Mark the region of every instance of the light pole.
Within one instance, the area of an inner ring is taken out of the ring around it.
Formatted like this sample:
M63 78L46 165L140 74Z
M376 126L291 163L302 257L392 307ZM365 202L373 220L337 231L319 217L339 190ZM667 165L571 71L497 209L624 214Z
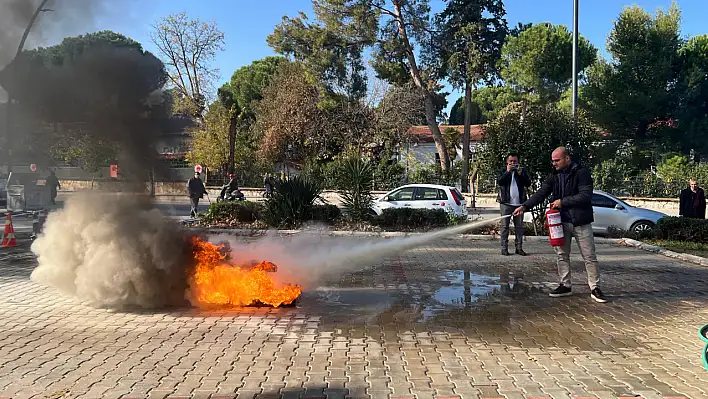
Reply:
M13 101L13 97L11 91L7 90L8 98L6 107L5 132L5 145L7 160L7 172L11 174L12 170L11 148L10 132L12 124L11 120L12 116L12 112L11 109ZM44 7L49 0L42 0L42 1L37 8L29 22L24 32L20 42L15 56L11 62L7 65L11 65L14 61L18 60L30 31L40 12L49 11L53 11L48 9L44 9ZM17 65L12 65L12 68L11 72L15 77L14 81L17 81L16 76Z
M578 11L579 5L579 0L574 0L574 11L573 34L572 64L573 71L572 80L572 113L574 120L577 115L578 89L578 49L579 27Z

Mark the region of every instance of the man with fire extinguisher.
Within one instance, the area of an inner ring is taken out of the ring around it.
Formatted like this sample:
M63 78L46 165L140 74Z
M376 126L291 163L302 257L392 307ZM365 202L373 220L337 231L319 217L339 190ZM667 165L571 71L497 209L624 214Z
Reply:
M591 298L600 303L608 302L599 287L599 277L592 224L594 217L592 205L593 181L590 170L573 161L569 152L565 147L559 147L552 152L551 158L555 171L547 178L538 191L513 212L514 216L522 215L526 210L534 207L550 196L551 201L550 208L559 211L564 239L562 245L556 246L558 272L560 277L560 285L548 295L552 297L562 297L572 295L570 264L570 254L572 238L575 237L586 267L591 294Z

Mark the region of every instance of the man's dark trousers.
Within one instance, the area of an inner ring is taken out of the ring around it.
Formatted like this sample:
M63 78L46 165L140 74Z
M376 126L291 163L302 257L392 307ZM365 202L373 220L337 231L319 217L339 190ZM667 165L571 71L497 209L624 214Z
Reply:
M513 220L515 231L515 249L522 249L524 231L523 220L523 215L519 215L519 216L502 219L500 223L501 247L504 250L508 250L508 242L509 230L511 219ZM518 206L513 206L504 204L500 204L500 208L501 216L511 215Z
M198 205L200 198L198 197L190 197L191 208L191 212L190 213L191 217L196 217L198 212Z

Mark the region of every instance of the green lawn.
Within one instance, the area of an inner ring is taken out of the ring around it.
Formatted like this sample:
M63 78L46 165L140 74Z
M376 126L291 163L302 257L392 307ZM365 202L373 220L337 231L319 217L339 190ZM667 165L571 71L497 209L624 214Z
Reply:
M708 258L708 244L697 243L691 242L673 241L659 240L650 240L646 243L653 245L660 246L669 250L676 252L689 254Z

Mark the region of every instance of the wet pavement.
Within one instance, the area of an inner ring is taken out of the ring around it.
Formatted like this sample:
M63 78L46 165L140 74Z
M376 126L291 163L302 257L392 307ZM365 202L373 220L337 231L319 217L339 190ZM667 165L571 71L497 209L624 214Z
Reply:
M701 364L703 344L697 330L708 321L708 269L635 249L597 244L604 289L612 302L599 305L590 299L582 263L575 253L573 267L574 297L551 299L546 293L556 285L554 255L546 243L527 243L528 257L500 257L497 241L450 239L401 253L362 270L323 282L319 288L305 292L294 308L247 308L208 312L192 309L172 309L154 312L121 312L90 308L28 280L35 263L23 239L20 247L0 253L0 397L80 398L206 397L271 398L285 397L370 398L601 398L640 397L651 399L675 396L696 399L708 398L708 373Z

